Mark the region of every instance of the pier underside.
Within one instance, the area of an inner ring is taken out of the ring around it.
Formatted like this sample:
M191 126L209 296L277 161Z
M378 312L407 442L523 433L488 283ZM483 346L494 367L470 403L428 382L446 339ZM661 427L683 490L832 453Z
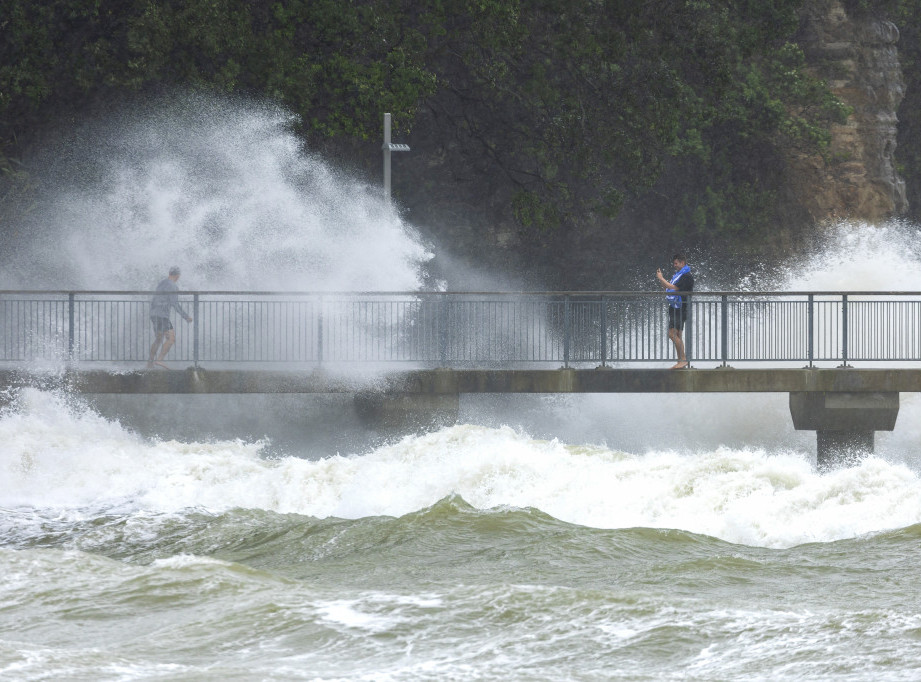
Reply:
M413 369L358 376L324 370L210 369L192 367L182 370L148 370L115 372L99 369L72 369L47 373L0 369L0 383L5 386L57 386L88 394L204 394L290 393L353 393L357 412L370 423L392 429L447 425L456 419L460 393L789 393L791 414L795 429L817 431L817 465L822 469L851 464L873 450L875 431L894 429L899 407L899 392L921 392L921 369L815 369L735 369L729 368L681 370L616 368L576 369Z

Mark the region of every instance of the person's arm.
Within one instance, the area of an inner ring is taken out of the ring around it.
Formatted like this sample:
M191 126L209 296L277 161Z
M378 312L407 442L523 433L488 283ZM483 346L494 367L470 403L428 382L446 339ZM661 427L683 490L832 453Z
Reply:
M665 287L668 290L677 290L678 287L667 280L664 277L661 269L657 269L656 274L657 278L661 285Z
M192 317L185 312L183 308L179 305L178 298L178 292L173 291L171 295L171 299L170 302L172 306L186 322L192 322Z
M191 322L193 318L185 312L183 308L178 303L174 304L176 309L186 322Z

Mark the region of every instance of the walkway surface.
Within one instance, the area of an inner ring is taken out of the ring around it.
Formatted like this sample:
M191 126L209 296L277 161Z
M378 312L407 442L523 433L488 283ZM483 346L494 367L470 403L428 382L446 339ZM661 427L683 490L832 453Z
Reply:
M190 367L182 370L147 370L116 373L100 369L85 370L71 369L56 373L30 373L14 369L0 370L0 385L11 386L36 385L62 385L83 393L171 393L184 394L207 393L350 393L370 390L424 395L470 393L547 393L830 392L921 392L921 369L856 369L852 368L756 369L719 368L682 370L625 368L573 369L431 369L395 371L359 377L338 375L322 371L260 370L228 369L214 370Z

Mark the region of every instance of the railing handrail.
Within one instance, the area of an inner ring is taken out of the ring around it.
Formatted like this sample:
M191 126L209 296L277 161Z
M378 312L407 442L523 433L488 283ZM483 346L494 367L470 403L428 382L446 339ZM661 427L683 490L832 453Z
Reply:
M330 292L191 290L178 292L183 305L192 305L190 333L179 332L173 357L209 362L412 362L501 366L518 362L601 362L662 360L673 354L665 323L667 306L665 291L559 291L537 292L414 291ZM687 357L696 361L802 361L810 363L829 361L921 361L921 292L827 291L710 291L680 292L690 298L683 337ZM70 359L143 361L149 356L148 302L160 292L141 290L0 290L0 359L6 362L64 355Z
M200 295L215 296L288 296L311 297L344 296L399 296L403 297L422 296L519 296L523 297L594 296L624 297L629 296L662 296L666 293L661 289L656 291L596 290L526 291L430 291L414 290L392 291L316 291L192 290L178 290L178 294L184 296ZM826 296L912 296L921 297L921 291L816 290L788 291L699 290L695 291L682 291L680 295L697 296L774 296L779 297ZM98 295L115 296L119 295L150 296L160 293L154 290L128 290L25 289L21 290L0 290L0 295Z

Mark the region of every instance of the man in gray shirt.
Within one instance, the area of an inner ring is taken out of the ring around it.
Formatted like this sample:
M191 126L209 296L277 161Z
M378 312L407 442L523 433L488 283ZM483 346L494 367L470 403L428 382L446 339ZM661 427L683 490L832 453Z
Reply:
M180 276L180 270L176 265L169 269L169 276L159 283L150 304L150 316L156 338L151 348L147 367L151 368L156 365L167 368L162 361L169 350L175 342L175 331L169 318L171 307L175 309L187 322L191 322L193 318L186 313L178 303L178 287L176 283ZM159 347L159 356L157 353Z

